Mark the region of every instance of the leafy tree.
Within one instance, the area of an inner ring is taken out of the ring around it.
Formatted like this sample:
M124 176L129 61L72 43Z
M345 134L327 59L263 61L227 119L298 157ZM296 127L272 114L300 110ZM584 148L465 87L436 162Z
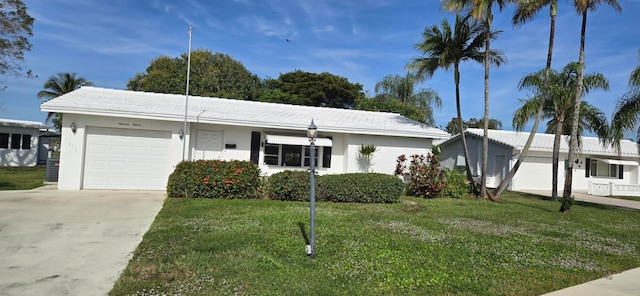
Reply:
M409 72L404 76L390 74L386 76L374 86L376 94L385 96L389 98L397 100L401 102L406 106L410 105L415 106L424 111L424 122L428 125L432 126L436 123L433 117L433 109L430 105L434 105L438 108L442 108L442 103L441 99L435 90L431 89L416 89L416 85L420 80L418 76Z
M520 25L530 20L541 10L548 5L550 9L550 28L548 48L546 65L543 83L543 88L539 97L544 100L549 100L548 88L549 78L549 73L551 69L555 31L555 24L557 12L557 0L535 0L531 1L518 1L516 9L512 21L514 26ZM499 196L507 187L515 175L521 164L525 159L537 131L543 112L544 104L538 104L539 106L535 118L534 123L527 140L516 162L509 172L494 191L494 196ZM553 194L555 200L556 193Z
M466 121L462 121L462 125L463 129L472 128L482 128L484 125L484 119L480 118L480 119L473 117ZM460 127L458 122L458 118L454 118L446 125L445 130L453 135L457 134L461 132ZM490 129L494 130L498 130L502 129L502 122L497 119L491 118L488 125Z
M440 27L434 25L425 28L422 35L423 40L415 46L424 56L412 60L406 68L416 71L418 78L431 77L437 69L442 68L446 71L453 66L454 74L454 81L456 93L456 108L458 119L458 131L464 130L463 122L461 114L460 91L459 87L460 81L459 64L464 61L473 61L481 63L484 59L484 55L482 49L486 35L482 30L482 27L476 22L471 23L467 17L462 18L458 13L453 30L447 19L442 20ZM463 133L461 136L465 159L466 177L475 186L470 168L468 148L466 141L466 137ZM505 60L501 54L497 53L493 56L494 63L499 64ZM498 36L496 32L491 36Z
M191 53L191 61L189 91L190 95L246 100L254 100L258 98L258 92L260 88L260 79L249 71L239 62L228 55L220 53L213 53L208 50L196 50ZM186 89L186 77L188 57L188 53L184 53L181 57L173 58L162 56L152 60L145 73L139 73L127 82L127 89L132 90L163 93L184 94Z
M32 46L28 38L32 36L32 27L35 19L28 14L26 5L20 0L0 0L0 75L4 75L9 74L17 76L25 76L30 77L32 75L30 70L23 73L22 64L24 61L24 53L31 50ZM0 80L0 90L6 88Z
M444 8L451 11L457 11L468 10L470 16L477 20L481 20L486 32L484 58L484 125L481 173L481 185L480 196L485 197L487 192L486 189L486 176L488 160L488 134L489 112L489 70L491 62L492 51L490 46L490 42L493 38L491 35L491 28L493 17L492 8L496 3L500 11L505 8L507 3L514 0L444 0L443 3ZM488 197L493 200L494 198L490 196Z
M282 74L276 79L269 79L265 82L267 90L258 98L262 101L285 103L299 105L318 106L338 108L351 108L355 103L357 99L364 97L363 88L361 84L349 82L347 78L337 76L327 72L318 74L297 70L295 71Z
M415 121L425 123L425 111L413 105L405 105L398 100L393 99L385 95L378 95L373 98L361 98L357 100L353 108L353 109L360 110L380 112L388 112L397 113Z
M582 15L581 37L580 41L579 66L577 76L577 85L574 99L573 100L573 110L571 130L570 146L568 158L567 176L565 179L563 194L563 203L559 212L569 212L572 202L572 187L573 165L578 146L577 139L579 123L579 116L582 92L584 64L584 53L587 15L588 11L595 11L600 3L604 3L609 5L619 12L621 11L621 7L616 0L575 0L574 5L578 13Z
M570 135L571 125L572 96L576 93L578 64L574 62L566 65L561 72L542 70L523 77L519 84L519 88L533 90L537 95L527 100L521 100L522 106L514 113L513 126L518 130L522 130L528 121L535 117L541 101L543 103L543 117L548 119L546 133L555 133L552 160L552 199L557 200L559 161L561 135ZM585 102L581 104L580 117L579 136L585 130L595 132L604 144L608 136L608 126L606 115L596 107ZM601 73L592 73L584 76L583 89L582 93L587 94L594 89L609 90L608 80ZM548 87L546 99L542 100L545 87ZM545 79L549 84L545 86Z
M39 98L52 99L73 91L78 89L83 86L91 86L94 84L81 77L76 77L76 73L58 73L58 74L49 78L45 83L43 87L44 89L38 92L37 97ZM53 124L56 130L60 131L62 126L62 113L57 113L49 112L45 121L49 121L53 116Z
M611 143L618 153L621 151L620 142L623 139L625 131L634 129L637 125L638 121L640 118L640 62L632 71L629 80L629 84L630 90L618 100L616 107L613 114L610 135L611 139ZM638 145L638 150L640 153L640 128L638 128L636 140ZM639 61L640 59L640 50L639 52Z

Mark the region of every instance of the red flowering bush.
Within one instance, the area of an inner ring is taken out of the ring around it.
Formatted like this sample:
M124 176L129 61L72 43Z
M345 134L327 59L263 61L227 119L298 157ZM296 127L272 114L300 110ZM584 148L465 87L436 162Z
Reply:
M407 157L401 154L397 159L395 174L403 177L408 184L406 195L427 198L436 198L447 186L445 179L445 173L441 170L439 161L437 156L431 154L423 155L414 154L410 156L410 161L407 166Z
M259 175L259 168L250 162L234 160L230 161L214 160L198 160L196 161L184 161L178 164L173 172L169 177L167 188L167 196L173 197L216 198L237 199L260 198L260 187L261 181Z

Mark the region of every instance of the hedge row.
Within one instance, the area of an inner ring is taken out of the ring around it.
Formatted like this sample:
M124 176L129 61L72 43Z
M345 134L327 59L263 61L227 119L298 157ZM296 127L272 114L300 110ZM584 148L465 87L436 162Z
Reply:
M316 176L316 201L372 203L392 203L397 201L405 188L404 183L397 177L389 175L374 173L353 173L349 174L331 175ZM284 171L272 175L265 181L265 197L275 200L300 201L309 201L310 176L309 172L301 171Z
M178 164L173 172L169 177L167 187L167 196L172 197L226 198L229 199L245 199L258 198L261 196L260 187L261 184L259 168L250 162L246 161L199 160L197 161L184 161Z

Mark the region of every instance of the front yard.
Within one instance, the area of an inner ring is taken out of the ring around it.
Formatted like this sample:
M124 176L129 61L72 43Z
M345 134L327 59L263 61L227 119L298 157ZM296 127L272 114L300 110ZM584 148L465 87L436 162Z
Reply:
M35 167L0 167L0 190L27 190L43 186L46 171L44 166L37 166Z
M309 203L260 200L168 199L112 291L111 295L356 295L538 295L640 266L640 212L595 205L576 203L569 214L558 214L559 203L542 200L535 196L509 192L502 196L503 203L445 198L430 200L406 198L418 204L361 204L317 203L317 256L314 261L305 255L305 238L308 234L309 220Z

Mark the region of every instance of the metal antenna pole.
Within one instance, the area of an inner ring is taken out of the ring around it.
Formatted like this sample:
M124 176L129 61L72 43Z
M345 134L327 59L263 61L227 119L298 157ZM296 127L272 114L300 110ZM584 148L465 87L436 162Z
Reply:
M189 96L189 91L190 69L191 50L192 32L192 28L190 25L188 34L189 34L188 52L187 71L186 81L185 102L184 124L183 129L183 137L182 139L183 143L182 160L185 160L186 145L187 125L188 106Z

